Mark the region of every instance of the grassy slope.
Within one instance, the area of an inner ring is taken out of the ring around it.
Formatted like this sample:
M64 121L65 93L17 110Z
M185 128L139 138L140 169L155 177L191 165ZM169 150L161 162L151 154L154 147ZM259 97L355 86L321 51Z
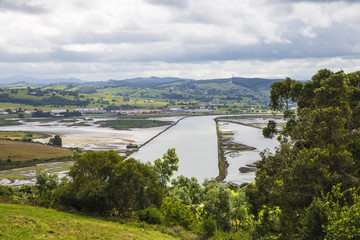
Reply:
M4 140L0 140L0 159L5 160L9 158L13 161L24 161L34 159L42 159L57 158L69 156L72 156L72 151L68 149L50 146L41 144L24 142L16 141Z
M154 230L138 228L128 224L123 225L118 223L103 220L103 219L66 213L50 209L29 206L10 204L6 204L0 203L0 238L3 239L140 239L157 239L177 239L173 237Z

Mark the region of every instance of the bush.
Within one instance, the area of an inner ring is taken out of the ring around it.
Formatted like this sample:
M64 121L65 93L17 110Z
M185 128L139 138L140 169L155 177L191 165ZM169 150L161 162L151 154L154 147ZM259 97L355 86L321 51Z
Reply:
M147 209L141 210L137 212L137 215L140 221L143 221L149 224L160 224L163 222L164 218L164 217L160 210L157 209L153 207L148 207Z
M214 236L215 233L217 228L217 225L215 220L211 218L205 218L202 223L202 235L207 238Z
M14 195L14 194L16 190L16 188L15 190L12 186L0 185L0 196L10 196Z
M190 230L196 223L196 217L195 215L190 208L174 199L169 197L165 198L161 206L161 210L163 211L165 218L166 224L170 226L180 225L181 226L188 230Z

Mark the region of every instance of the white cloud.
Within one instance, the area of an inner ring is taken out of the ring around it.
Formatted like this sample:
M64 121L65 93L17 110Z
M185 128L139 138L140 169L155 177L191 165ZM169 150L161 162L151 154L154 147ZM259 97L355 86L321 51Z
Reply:
M2 0L0 4L0 64L7 71L2 71L0 75L17 75L19 70L26 74L36 75L81 76L86 79L103 76L104 79L145 74L162 76L175 75L180 77L207 78L236 74L249 77L258 74L263 77L290 76L311 75L318 70L313 68L328 64L335 68L353 69L360 66L357 61L360 51L358 37L360 33L360 4L356 1L325 1L255 0L190 0L186 1L144 0L125 1L101 0L21 1L15 2Z

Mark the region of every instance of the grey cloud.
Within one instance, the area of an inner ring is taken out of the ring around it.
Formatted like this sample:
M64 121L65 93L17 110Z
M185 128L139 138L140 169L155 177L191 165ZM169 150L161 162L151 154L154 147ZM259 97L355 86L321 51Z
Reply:
M188 1L186 0L145 0L148 2L152 4L159 5L163 5L173 7L183 8L187 6L188 5Z
M69 51L65 51L58 48L54 48L51 52L43 53L8 53L5 49L0 49L0 62L5 63L3 62L12 63L28 63L51 62L92 62L101 61L101 56L97 56L96 54L90 53L85 53L81 52L81 53Z
M340 24L335 24L330 28L313 28L316 35L314 38L308 38L303 36L298 30L303 26L301 22L293 22L288 27L289 31L281 37L290 40L290 43L275 43L267 44L262 42L243 46L235 44L226 43L219 39L215 40L208 39L203 41L181 42L177 44L171 41L170 36L141 32L120 32L112 34L100 34L88 32L81 32L70 40L58 40L70 44L97 43L120 43L125 42L129 43L126 49L110 52L80 52L63 50L61 47L53 48L51 52L45 53L14 54L0 49L0 62L82 62L86 63L91 62L120 62L124 61L135 62L151 62L155 61L173 63L199 62L216 61L239 60L270 60L289 59L312 58L325 58L349 56L358 56L360 53L360 49L353 46L359 46L358 39L358 32ZM164 44L157 44L160 40Z
M162 34L155 33L149 32L142 32L122 31L118 31L120 32L106 33L82 32L75 33L77 34L71 38L71 43L74 44L79 43L83 44L98 43L108 43L112 44L117 43L147 43L165 41L170 39L166 35Z
M357 3L360 1L356 0L276 0L274 1L281 2L311 2L320 3L337 2L352 2Z
M45 8L41 7L42 6L34 5L30 4L30 1L20 0L17 1L13 0L0 0L0 11L2 10L6 10L17 11L30 14L38 14L47 12Z

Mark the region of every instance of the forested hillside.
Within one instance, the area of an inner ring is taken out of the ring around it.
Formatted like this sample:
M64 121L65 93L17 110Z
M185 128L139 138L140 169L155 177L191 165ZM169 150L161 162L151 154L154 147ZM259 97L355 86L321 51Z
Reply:
M140 78L124 80L113 80L97 82L75 83L71 83L61 85L55 84L53 85L24 87L20 84L16 86L0 88L0 108L8 108L12 110L18 110L20 106L22 109L33 110L38 107L47 110L62 108L72 109L83 108L101 108L109 110L117 110L143 108L154 109L161 109L175 107L179 107L183 109L197 109L205 107L209 109L222 108L224 112L233 113L237 113L254 110L260 111L260 109L265 111L269 109L268 102L270 86L275 80L270 79L252 78L232 78L201 80L196 81L191 79L171 78L160 78L153 77L149 78Z

